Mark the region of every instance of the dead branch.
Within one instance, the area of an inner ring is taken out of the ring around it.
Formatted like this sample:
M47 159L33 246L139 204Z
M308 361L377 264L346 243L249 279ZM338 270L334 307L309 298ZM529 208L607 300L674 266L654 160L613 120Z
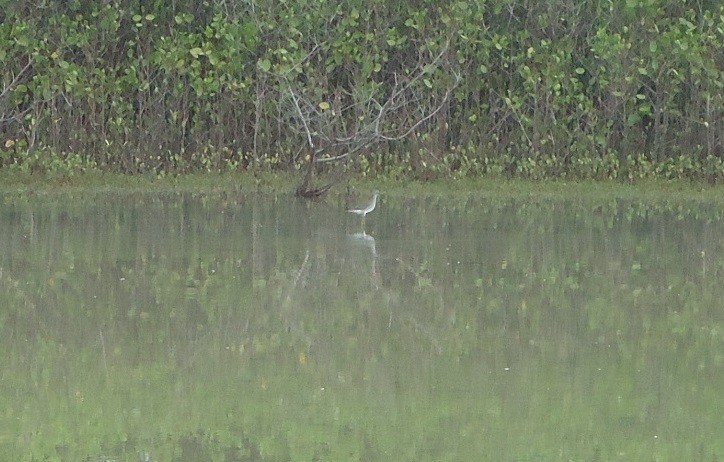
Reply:
M346 160L377 144L399 141L408 138L447 107L454 91L461 79L448 60L450 41L446 41L434 56L420 49L413 66L387 73L377 74L379 80L365 80L353 69L344 71L347 78L327 84L328 75L320 70L318 74L311 65L303 66L323 49L319 44L282 74L268 73L279 82L278 125L297 132L309 149L309 160L303 181L297 191L301 196L317 195L320 188L313 188L314 164ZM449 83L442 88L440 79L447 79ZM303 68L307 70L307 75L299 71Z
M16 74L11 79L10 83L3 83L3 87L0 93L0 103L2 103L3 99L20 83L21 79L26 72L32 65L34 61L33 57L29 55L27 64ZM12 114L8 117L4 112L0 114L0 122L7 122L13 120L20 120L27 110L20 114Z

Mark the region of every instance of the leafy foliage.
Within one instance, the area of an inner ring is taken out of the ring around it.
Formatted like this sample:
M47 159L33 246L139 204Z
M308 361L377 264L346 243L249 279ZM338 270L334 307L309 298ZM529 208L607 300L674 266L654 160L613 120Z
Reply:
M480 2L410 2L309 0L290 2L149 2L142 4L121 0L91 3L50 1L3 2L0 6L0 79L0 163L3 167L43 171L74 153L100 169L127 172L181 172L193 170L225 170L263 165L299 167L307 135L290 100L289 88L297 88L318 110L321 122L342 132L361 122L361 101L380 101L390 97L401 80L415 73L421 57L441 56L436 66L423 67L419 85L409 89L416 104L401 110L385 129L394 131L422 117L418 109L434 105L434 95L449 90L451 74L460 77L451 101L408 135L379 146L370 168L393 165L417 175L446 174L447 165L467 165L466 174L496 173L537 178L562 175L588 178L695 177L717 180L722 174L724 119L723 37L724 9L718 2L633 1L608 3L566 0L534 5L511 0ZM641 172L639 160L652 168Z

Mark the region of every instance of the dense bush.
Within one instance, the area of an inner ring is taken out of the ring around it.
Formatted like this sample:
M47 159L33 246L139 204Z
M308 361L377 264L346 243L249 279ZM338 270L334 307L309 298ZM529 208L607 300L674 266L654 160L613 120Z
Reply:
M291 87L326 111L326 121L343 134L368 115L359 111L361 94L371 103L390 98L398 81L415 73L421 62L427 62L417 85L409 87L408 104L401 106L387 128L423 121L402 138L376 145L370 166L463 175L493 172L536 177L561 175L596 178L657 176L718 178L722 173L724 118L724 6L715 1L634 0L607 2L560 0L541 4L510 0L440 2L368 0L317 0L240 2L179 0L174 2L4 0L0 2L0 76L0 162L5 168L50 169L56 164L128 172L175 172L268 166L298 166L306 153L299 149L318 133L303 124L290 99ZM447 99L438 98L448 88L455 88ZM434 114L428 109L443 101Z

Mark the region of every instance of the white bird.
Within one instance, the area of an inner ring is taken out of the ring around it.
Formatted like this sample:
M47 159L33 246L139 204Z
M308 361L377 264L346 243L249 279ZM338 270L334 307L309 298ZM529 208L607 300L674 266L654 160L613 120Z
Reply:
M379 191L374 191L373 196L370 203L364 208L360 209L351 209L347 211L364 217L375 209L378 196L379 196Z

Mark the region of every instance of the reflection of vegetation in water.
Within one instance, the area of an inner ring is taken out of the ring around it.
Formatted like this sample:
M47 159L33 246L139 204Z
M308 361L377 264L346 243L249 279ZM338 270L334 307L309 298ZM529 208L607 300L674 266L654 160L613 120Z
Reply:
M336 239L291 209L251 201L218 213L216 202L206 197L137 197L109 199L92 208L38 204L6 207L0 231L8 239L0 259L0 310L3 429L0 445L4 457L81 459L90 454L135 461L146 450L157 460L363 459L471 459L510 453L512 458L610 458L657 454L687 458L723 453L715 436L721 379L722 321L718 301L722 297L721 218L701 204L650 205L616 200L598 203L470 197L386 203L387 211L376 218L377 256Z

